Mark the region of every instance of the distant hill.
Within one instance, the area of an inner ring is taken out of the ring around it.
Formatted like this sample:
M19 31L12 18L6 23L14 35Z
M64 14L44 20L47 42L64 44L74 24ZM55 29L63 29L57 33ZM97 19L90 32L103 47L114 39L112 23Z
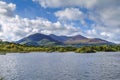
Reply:
M114 44L112 42L108 42L108 41L97 38L87 38L81 35L72 36L68 37L70 36L59 36L52 34L48 35L37 33L35 34L33 34L18 41L16 43L29 45L36 46L41 46L48 45L46 46L51 45L82 45L80 44L85 45L91 45L89 44L94 45L100 44L98 45L103 44Z

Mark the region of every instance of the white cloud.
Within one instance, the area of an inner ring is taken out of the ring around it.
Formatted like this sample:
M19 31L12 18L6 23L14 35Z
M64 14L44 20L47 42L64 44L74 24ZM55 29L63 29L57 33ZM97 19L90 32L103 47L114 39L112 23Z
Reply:
M15 10L16 6L16 5L12 3L8 4L6 2L0 1L0 15L9 16L9 17L13 16L13 11Z
M61 10L57 12L55 12L55 16L59 18L59 20L80 20L84 19L84 15L83 12L82 12L77 8L66 8L65 10Z

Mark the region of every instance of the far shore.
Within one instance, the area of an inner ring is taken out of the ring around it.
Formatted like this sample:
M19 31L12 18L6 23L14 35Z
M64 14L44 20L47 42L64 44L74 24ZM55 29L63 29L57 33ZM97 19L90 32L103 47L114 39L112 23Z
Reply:
M89 46L83 46L79 47L71 46L59 46L61 45L57 46L49 46L51 45L47 46L31 46L18 44L8 43L1 43L0 48L0 54L13 53L22 53L37 52L44 52L48 53L55 52L60 52L60 53L64 52L68 52L83 53L89 53L104 52L119 52L120 50L120 45L103 45Z

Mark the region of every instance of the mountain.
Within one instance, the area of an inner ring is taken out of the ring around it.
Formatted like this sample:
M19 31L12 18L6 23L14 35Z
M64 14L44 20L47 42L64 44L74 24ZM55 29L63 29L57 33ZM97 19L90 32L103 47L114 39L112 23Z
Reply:
M42 34L38 33L34 34L33 34L18 41L16 43L29 45L38 46L44 45L42 46L47 45L45 46L52 45L91 45L89 44L95 45L97 45L100 44L98 45L103 44L114 44L110 42L108 42L108 41L97 38L87 38L81 35L71 36L58 36L53 34L47 35Z
M15 43L23 44L36 46L49 45L61 45L62 43L56 40L55 40L49 36L43 34L37 33L35 34L33 34L18 41Z

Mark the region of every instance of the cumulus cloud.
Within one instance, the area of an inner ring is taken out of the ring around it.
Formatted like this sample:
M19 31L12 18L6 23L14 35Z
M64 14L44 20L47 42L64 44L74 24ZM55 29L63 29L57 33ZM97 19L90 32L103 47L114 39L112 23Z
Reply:
M84 18L84 16L83 12L82 12L77 8L67 8L64 10L62 10L55 12L55 16L59 18L59 20L80 20Z
M13 16L13 11L15 10L16 6L16 5L12 3L8 4L6 2L0 1L0 15L9 16L9 17Z
M0 38L4 40L14 41L24 37L31 34L36 33L52 34L67 35L73 35L79 33L80 33L80 29L78 28L73 27L72 25L62 24L58 21L53 23L50 21L49 20L38 17L39 18L33 19L23 18L17 15L14 15L12 14L15 8L15 4L9 3L8 5L6 2L0 1L0 10L4 10L0 12L1 13L3 14L0 14ZM11 14L13 15L8 15Z

